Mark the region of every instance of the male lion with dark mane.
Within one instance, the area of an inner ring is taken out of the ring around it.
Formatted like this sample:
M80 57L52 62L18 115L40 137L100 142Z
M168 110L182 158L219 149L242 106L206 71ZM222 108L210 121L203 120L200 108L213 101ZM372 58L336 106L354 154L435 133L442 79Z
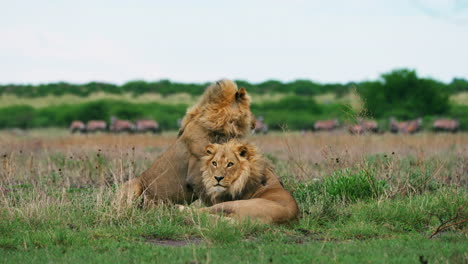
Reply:
M176 142L157 158L150 167L138 177L126 182L118 192L117 200L120 205L129 204L142 195L146 201L158 202L165 201L176 203L190 203L197 199L205 190L201 179L200 158L205 155L205 146L211 143L222 143L234 138L240 138L246 136L252 128L253 119L250 109L250 98L244 88L238 89L234 82L225 79L212 84L207 88L197 104L188 110L183 120Z
M296 202L290 193L284 189L281 183L276 175L270 162L257 152L257 149L251 144L242 143L237 140L232 140L224 144L209 144L206 148L206 155L202 159L202 177L206 192L201 197L204 203L212 206L201 209L210 213L220 213L226 216L241 219L249 218L256 219L264 223L285 223L297 218L299 210Z

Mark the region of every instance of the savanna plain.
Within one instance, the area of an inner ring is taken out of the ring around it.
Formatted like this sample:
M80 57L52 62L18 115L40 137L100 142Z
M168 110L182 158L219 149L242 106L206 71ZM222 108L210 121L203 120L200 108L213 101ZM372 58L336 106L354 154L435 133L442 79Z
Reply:
M277 132L264 135L254 135L249 138L270 159L285 187L294 195L301 209L301 216L297 221L286 225L265 225L251 221L234 223L191 211L179 211L175 205L163 204L149 208L133 207L121 209L112 203L113 196L121 183L142 173L157 156L176 140L176 132L166 132L160 135L99 134L83 135L70 135L65 129L35 129L28 132L0 130L0 263L293 263L425 263L468 263L468 133L440 134L425 132L413 135L350 135L343 131L324 133ZM192 207L204 206L196 202Z

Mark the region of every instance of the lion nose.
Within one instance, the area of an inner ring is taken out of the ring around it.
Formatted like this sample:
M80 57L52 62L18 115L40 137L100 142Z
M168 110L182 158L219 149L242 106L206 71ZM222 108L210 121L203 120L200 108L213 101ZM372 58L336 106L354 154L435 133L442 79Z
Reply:
M224 176L217 176L213 177L218 181L218 184L223 178L224 180Z

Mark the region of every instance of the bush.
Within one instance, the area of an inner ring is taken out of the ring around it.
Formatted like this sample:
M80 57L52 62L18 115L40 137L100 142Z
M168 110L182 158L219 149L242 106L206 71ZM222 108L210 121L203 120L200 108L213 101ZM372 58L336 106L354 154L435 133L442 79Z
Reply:
M373 172L368 170L361 170L353 172L349 169L345 169L341 171L336 171L321 181L318 180L314 182L305 184L303 183L298 183L294 188L294 196L298 201L300 203L309 204L320 196L322 200L330 199L336 201L354 202L356 201L379 197L383 193L386 188L386 183L382 180L377 180Z
M468 114L467 116L468 110L468 105L452 105L450 111L451 112L447 115L450 116L452 118L456 119L459 121L460 129L461 130L465 131L468 130Z
M100 100L93 102L75 105L64 105L52 106L39 109L35 109L29 106L13 106L4 108L0 108L0 128L5 128L16 127L21 128L44 127L68 127L72 121L79 120L86 122L90 120L102 120L109 122L111 116L115 116L121 119L127 119L133 121L140 119L153 119L159 122L162 129L178 129L176 120L184 116L187 106L185 105L167 105L154 103L140 104L135 104L121 101L111 100Z
M368 82L364 82L359 85L358 91L363 99L367 111L373 116L378 118L394 116L403 119L407 119L421 117L427 115L437 115L447 113L449 109L448 90L444 89L445 85L439 82L429 79L419 79L415 71L405 70L397 70L382 75L381 81Z
M8 127L17 128L29 128L32 126L32 122L35 118L35 109L30 106L24 105L16 105L18 106L13 106L0 109L0 128Z
M452 93L464 92L468 92L468 80L463 79L459 78L454 78L450 84L448 86L449 91Z
M365 170L361 170L353 173L348 169L341 171L336 171L329 177L325 178L323 184L325 192L337 199L341 199L345 201L354 201L362 199L372 198L381 195L385 187L385 181L377 180L372 172Z
M289 96L276 102L270 102L259 104L253 104L251 108L253 113L257 116L263 116L269 127L273 129L281 129L285 128L297 130L300 129L309 129L313 127L315 117L321 114L322 110L312 97Z

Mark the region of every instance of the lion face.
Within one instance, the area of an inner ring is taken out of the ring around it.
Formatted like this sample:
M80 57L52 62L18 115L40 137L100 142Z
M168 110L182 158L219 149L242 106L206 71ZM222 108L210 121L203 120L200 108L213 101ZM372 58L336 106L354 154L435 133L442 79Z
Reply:
M224 144L211 144L206 147L206 156L202 158L202 168L201 166L203 183L209 196L214 197L229 194L232 198L238 195L244 190L251 180L251 165L250 167L251 160L256 152L254 145L240 143L236 140L232 140Z

